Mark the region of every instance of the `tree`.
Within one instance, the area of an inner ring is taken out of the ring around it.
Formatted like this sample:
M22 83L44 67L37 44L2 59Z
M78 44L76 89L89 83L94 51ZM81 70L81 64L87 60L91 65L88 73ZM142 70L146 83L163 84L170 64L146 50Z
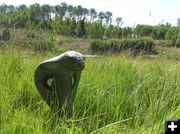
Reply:
M119 27L119 28L116 26L110 26L111 30L111 37L114 38L121 38L122 36L122 28Z
M54 21L51 22L51 25L53 32L60 34L62 34L62 32L63 28L62 30L63 24L63 20L61 18L57 17L56 17Z
M171 28L166 32L165 39L168 40L172 40L173 38L177 38L178 33L177 35L178 32L178 28L177 27L173 27Z
M63 18L65 14L65 13L60 5L56 5L58 6L55 6L55 11L56 17L59 16L57 17Z
M72 5L68 5L67 10L69 17L72 18L74 14L74 7Z
M153 32L152 34L153 38L158 39L165 39L165 36L167 32L171 27L171 24L170 26L168 22L166 25L162 24L159 25L154 27Z
M100 11L98 15L98 17L101 23L102 23L105 18L106 18L106 14L104 12Z
M76 27L76 31L75 29L77 37L85 37L86 35L85 23L84 19L82 20L80 20L77 25Z
M91 18L90 17L91 22L97 17L97 13L95 9L91 8L90 11L90 16Z
M102 39L104 34L105 29L102 25L102 24L98 22L94 22L92 23L88 23L86 27L86 30L89 38L97 38Z
M120 27L122 24L122 19L123 18L119 17L115 19L117 20L115 22L117 23L117 27Z
M106 11L105 14L106 23L107 25L111 25L112 19L112 13L110 11Z
M54 7L54 11L53 12L55 13L55 17L59 17L63 19L63 17L64 17L66 12L68 8L67 4L64 2L62 2L61 5L57 5Z
M36 24L42 19L42 12L40 4L36 4L38 3L30 5L30 20Z
M62 2L61 5L61 16L64 17L67 10L67 4L64 2Z
M177 27L172 27L166 32L165 39L170 41L171 42L167 45L175 47L180 47L180 29Z
M109 39L110 38L112 38L112 32L114 27L112 26L110 26L106 28L104 32L104 36Z
M42 16L43 20L49 20L51 17L51 6L47 4L43 4L45 5L42 5Z
M134 34L137 36L142 37L150 36L148 37L152 36L153 30L154 30L152 26L148 25L142 25L138 24L135 28L134 30Z
M89 10L87 8L83 8L82 15L83 18L86 19L88 19L85 17L89 15Z
M75 18L73 18L70 23L70 31L69 35L73 37L74 36L76 35L76 30L75 32L76 28L76 22Z
M130 27L124 27L122 31L123 38L124 37L131 37L132 35L132 28Z
M62 34L66 36L69 36L70 34L70 22L71 22L70 18L65 18L65 20L63 20L62 30Z
M26 10L27 8L28 7L24 4L20 5L19 4L18 10Z
M83 14L83 10L82 6L79 5L74 8L74 13L76 17L77 15L77 19L78 21L82 19L83 18L81 18Z
M13 12L14 10L15 9L13 5L9 5L8 8L8 12Z
M175 47L180 47L180 30L179 28L177 35L176 44L175 42Z
M0 6L0 12L3 12L1 13L6 14L8 9L8 5L4 3L1 5Z

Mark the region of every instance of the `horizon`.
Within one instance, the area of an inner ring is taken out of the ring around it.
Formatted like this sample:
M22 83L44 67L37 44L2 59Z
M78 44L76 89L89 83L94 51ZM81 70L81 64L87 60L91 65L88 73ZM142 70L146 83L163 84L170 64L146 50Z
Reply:
M23 0L15 0L17 1L10 0L6 1L4 0L0 0L0 5L5 4L9 5L18 6L24 4L28 6L32 4L38 3L41 5L46 4L53 5L57 5L62 3L63 2L68 3L66 4L75 6L80 5L83 7L88 8L88 9L93 8L98 12L103 11L103 12L108 11L112 12L113 16L112 17L113 21L118 17L122 18L124 22L122 26L128 26L132 27L138 24L150 25L154 25L170 23L173 26L177 26L177 19L180 18L180 15L177 14L180 13L180 8L178 8L178 5L180 5L180 1L176 0L138 0L134 1L130 0L124 0L116 1L118 0L105 1L104 0L103 5L101 1L89 0L83 1L85 0L75 0L77 1L69 0L59 0L61 1L55 0L54 1L48 0L33 0L29 1Z

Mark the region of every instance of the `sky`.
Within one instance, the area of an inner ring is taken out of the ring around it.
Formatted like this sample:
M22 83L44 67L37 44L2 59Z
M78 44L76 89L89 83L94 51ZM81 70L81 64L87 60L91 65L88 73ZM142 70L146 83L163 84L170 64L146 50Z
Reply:
M17 6L18 5L23 4L30 5L34 3L45 4L56 5L65 2L69 5L71 5L75 6L80 5L89 9L92 8L96 9L97 12L101 11L105 12L106 11L111 11L113 14L113 20L114 20L118 17L122 17L123 21L124 21L123 26L134 26L138 24L140 24L157 25L161 23L165 24L167 22L175 26L177 25L177 18L180 18L180 0L28 0L0 0L0 5L4 3L8 4L6 5L10 5L12 4Z

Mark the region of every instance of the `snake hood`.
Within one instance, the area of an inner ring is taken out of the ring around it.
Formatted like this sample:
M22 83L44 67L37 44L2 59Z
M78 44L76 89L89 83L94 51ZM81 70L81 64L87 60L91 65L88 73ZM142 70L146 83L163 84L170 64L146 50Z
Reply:
M72 71L80 71L84 69L85 65L85 57L81 54L79 52L73 51L68 51L64 53L59 56L57 56L53 58L47 60L43 62L42 63L42 64L46 64L46 63L50 65L54 65L58 67L59 66L63 65L64 67L65 68L66 68ZM54 63L56 64L53 64Z

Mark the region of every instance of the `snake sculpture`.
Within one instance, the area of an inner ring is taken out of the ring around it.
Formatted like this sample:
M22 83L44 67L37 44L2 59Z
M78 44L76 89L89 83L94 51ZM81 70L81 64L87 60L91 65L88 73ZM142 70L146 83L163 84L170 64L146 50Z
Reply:
M74 51L68 51L56 57L47 60L39 64L35 71L34 79L36 87L38 91L42 97L50 107L56 109L54 110L58 110L58 114L61 116L65 114L66 114L67 118L72 117L73 109L73 102L75 98L76 94L77 88L79 84L81 73L85 66L85 58L83 55L78 52Z

